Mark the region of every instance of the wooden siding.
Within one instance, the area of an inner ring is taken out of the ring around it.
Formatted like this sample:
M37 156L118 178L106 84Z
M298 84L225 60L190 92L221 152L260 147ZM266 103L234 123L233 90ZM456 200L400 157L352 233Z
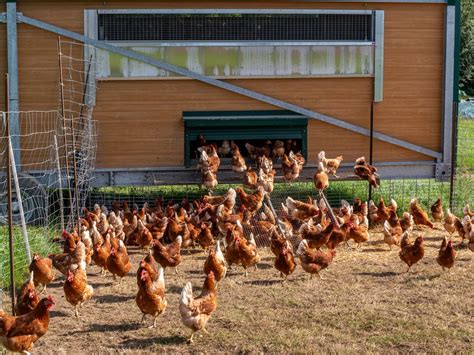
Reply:
M240 8L323 8L378 9L385 10L385 34L384 101L375 106L375 129L379 131L437 151L441 151L441 122L442 100L444 6L440 4L327 3L291 2L217 2L160 2L159 7ZM181 111L197 110L273 109L272 106L192 80L118 80L100 82L94 117L99 121L99 143L97 167L139 167L176 166L183 165L184 137ZM312 78L306 79L231 80L232 83L363 126L369 127L372 78ZM21 24L19 24L20 110L50 110L58 107L57 35ZM157 8L157 2L132 2L54 1L44 2L24 0L18 4L18 12L76 32L83 33L83 10L87 8ZM343 154L347 162L360 155L368 154L368 138L321 122L310 121L308 133L309 160L314 163L318 150L325 149L328 155ZM431 158L385 143L376 141L374 159L386 161L427 160ZM5 26L0 26L0 70L6 71L5 37ZM4 105L4 87L0 85L0 102Z

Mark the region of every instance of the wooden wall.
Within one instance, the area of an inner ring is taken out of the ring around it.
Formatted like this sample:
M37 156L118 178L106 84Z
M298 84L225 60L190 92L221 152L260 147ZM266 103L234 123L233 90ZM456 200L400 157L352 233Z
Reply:
M323 8L378 9L385 10L385 36L384 101L375 106L375 129L379 131L437 151L441 150L444 4L417 4L282 2L190 2L160 2L158 7L205 8L290 8ZM99 168L178 166L183 164L184 136L181 111L205 110L274 109L272 106L192 80L117 80L100 82L94 116L99 122L99 135L97 164ZM228 80L235 84L369 128L372 79L368 78L261 79ZM57 35L21 24L19 24L20 110L50 110L58 107ZM21 0L17 9L28 16L77 32L83 33L83 10L89 8L158 8L157 2L141 2L45 1ZM311 121L308 133L309 161L315 162L318 150L324 149L329 156L343 154L346 162L368 153L368 138L321 122ZM382 161L432 160L429 157L384 143L376 141L374 160ZM6 64L5 41L5 26L0 26L0 71L5 71ZM0 103L5 104L0 84Z

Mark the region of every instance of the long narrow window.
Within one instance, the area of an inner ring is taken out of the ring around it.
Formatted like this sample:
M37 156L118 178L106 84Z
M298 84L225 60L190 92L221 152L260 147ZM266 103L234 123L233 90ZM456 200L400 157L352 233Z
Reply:
M180 67L205 75L218 78L267 78L339 76L372 76L374 72L374 41L375 31L374 11L355 10L241 9L191 9L185 10L171 9L109 10L86 10L86 34L90 36ZM177 74L138 62L106 51L97 50L98 78L177 77Z

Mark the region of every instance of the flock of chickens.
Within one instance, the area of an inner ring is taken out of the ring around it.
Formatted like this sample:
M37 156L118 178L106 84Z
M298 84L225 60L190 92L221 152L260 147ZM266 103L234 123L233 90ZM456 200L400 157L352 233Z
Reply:
M202 186L211 191L218 185L217 172L221 163L220 156L224 157L231 154L231 165L233 171L243 178L243 185L253 190L261 185L267 193L271 193L273 189L274 180L276 172L273 168L273 158L281 161L283 179L290 183L298 178L305 162L303 155L299 152L295 154L291 149L295 147L292 140L288 140L285 149L285 144L281 141L276 141L274 145L269 141L262 147L257 147L246 142L245 147L252 161L256 163L256 171L251 167L241 153L239 146L232 141L229 143L226 139L218 149L214 144L207 145L203 136L199 141L201 142L198 151L200 155L198 168L201 172L202 180Z
M300 151L295 154L296 142L292 140L285 142L278 140L273 143L269 140L261 148L245 142L245 147L251 160L257 165L255 171L241 153L239 146L232 141L224 140L220 148L213 144L207 144L205 137L201 135L198 138L198 146L197 150L200 156L197 168L201 173L202 185L211 192L218 184L217 175L221 162L220 157L224 157L230 154L232 170L243 178L243 185L248 188L255 189L262 186L266 193L272 194L276 172L273 167L273 158L281 162L281 169L283 180L290 184L299 178L306 160ZM314 178L315 187L322 192L329 186L328 174L337 177L336 173L343 159L342 155L332 159L327 159L324 150L318 154L318 168ZM360 178L368 181L376 189L379 185L379 177L377 173L377 168L367 163L365 157L361 157L355 160L354 174Z
M176 273L182 260L181 254L184 249L200 246L208 254L203 269L204 284L200 296L194 296L191 283L186 283L180 295L179 307L182 323L191 330L190 343L196 331L206 331L206 325L217 306L217 285L234 265L243 267L246 277L248 268L257 268L260 258L256 240L269 247L275 257L274 266L285 282L297 267L297 258L304 272L317 276L333 262L338 247L351 241L359 247L370 239L369 224L383 226L384 241L389 247L398 246L400 259L410 268L424 257L423 235L411 240L412 229L435 228L427 213L414 198L411 202L409 212L403 212L400 219L397 213L397 203L392 199L387 206L382 198L378 204L355 199L353 204L341 200L341 207L332 209L326 204L325 199L301 201L288 197L277 214L267 196L273 190L258 177L272 175L269 165L271 160L261 153L255 160L260 161L257 179L244 183L254 192L245 192L243 188L230 189L221 196L204 195L201 199L191 202L185 199L180 203L169 202L166 206L162 199L156 199L154 208L146 204L141 208L113 202L110 211L104 206L95 205L92 211L85 209L83 217L71 233L63 231L61 240L64 252L43 257L35 253L30 268L30 277L21 288L16 302L16 317L0 311L0 341L9 351L22 352L30 351L37 340L47 332L49 323L49 311L55 304L51 296L39 299L38 285L44 293L48 284L55 280L56 270L65 276L63 286L65 298L75 309L75 315L79 316L79 307L94 296L94 291L87 281L87 269L94 264L105 277L108 273L121 281L133 268L127 252L130 245L144 250L144 258L135 266L137 287L136 303L144 318L149 315L154 319L152 327L156 327L158 317L167 307L164 273L165 268L174 268ZM444 269L454 267L455 253L451 237L454 232L468 241L468 248L474 252L474 215L466 205L462 220L448 210L445 216L440 198L431 208L432 220L442 222L450 237L445 237L440 247L437 261ZM321 151L317 170L314 176L314 186L321 194L329 185L328 174L336 175L342 157L327 159ZM376 169L361 158L356 161L354 172L376 187L379 183ZM215 175L214 155L215 147L209 146L202 149L200 165L202 170ZM290 152L289 160L299 167L300 161ZM238 157L239 151L235 150L233 154Z

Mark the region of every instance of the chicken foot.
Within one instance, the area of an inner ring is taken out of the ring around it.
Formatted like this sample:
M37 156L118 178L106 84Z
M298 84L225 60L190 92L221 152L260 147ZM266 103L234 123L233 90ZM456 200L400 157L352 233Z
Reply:
M192 331L191 335L188 340L189 345L190 344L193 344L194 343L193 338L195 333L196 332Z
M324 278L319 274L321 273L317 273L318 278L321 280L326 280L326 278Z
M320 274L319 272L314 273L317 275L320 280L326 280L326 278L323 278ZM314 275L312 272L310 275L310 280L312 280Z
M156 324L158 316L154 317L154 320L152 325L147 327L149 329L154 329L156 328Z

